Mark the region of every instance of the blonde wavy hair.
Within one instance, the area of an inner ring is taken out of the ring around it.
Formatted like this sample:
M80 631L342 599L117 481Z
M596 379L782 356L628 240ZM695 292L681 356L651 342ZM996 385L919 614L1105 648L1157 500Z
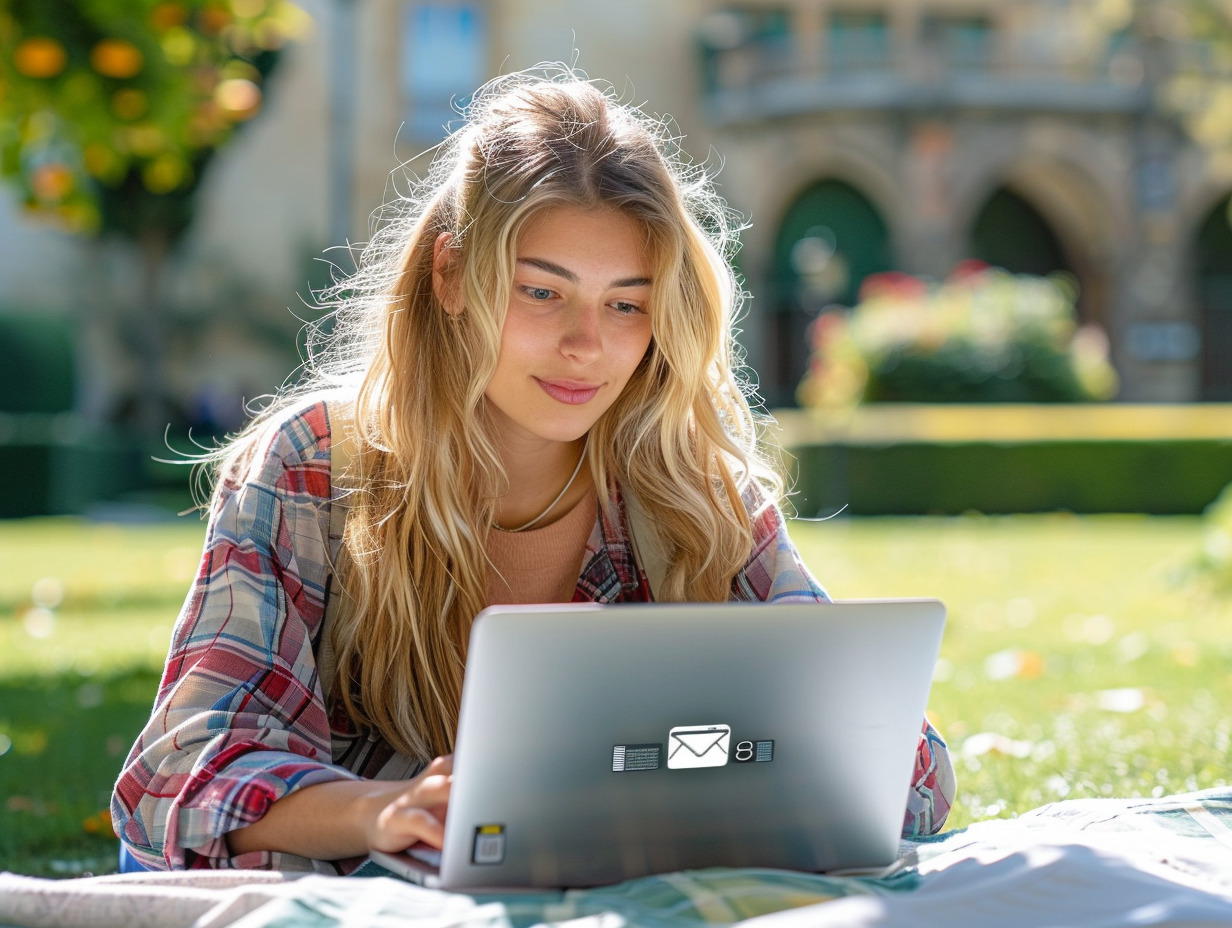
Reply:
M345 428L351 450L345 479L350 499L338 576L347 598L329 629L339 671L330 699L402 753L421 760L453 750L470 622L485 605L486 539L507 478L489 434L484 394L497 360L520 232L534 215L561 204L615 208L638 220L647 235L652 262L651 346L619 398L590 431L588 463L596 486L629 490L656 519L655 530L669 566L656 598L675 601L724 601L752 551L750 519L742 495L769 503L780 498L781 484L759 451L756 422L737 379L732 324L743 295L730 267L739 227L702 168L686 160L667 122L649 117L566 68L502 76L478 90L466 110L465 124L439 147L428 175L385 216L354 273L324 295L335 306L333 332L314 340L306 380L261 412L221 465L233 474L260 435L288 405L314 395L346 396L330 408L336 442ZM434 243L449 232L447 269L451 313L433 287ZM599 493L613 519L613 493Z

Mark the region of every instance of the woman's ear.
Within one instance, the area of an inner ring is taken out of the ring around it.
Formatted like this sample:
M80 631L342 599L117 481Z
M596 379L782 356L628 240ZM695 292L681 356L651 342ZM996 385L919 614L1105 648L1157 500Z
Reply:
M432 276L434 292L438 300L452 317L461 314L462 308L455 274L457 257L456 253L448 247L453 237L452 232L441 232L434 241L433 268Z

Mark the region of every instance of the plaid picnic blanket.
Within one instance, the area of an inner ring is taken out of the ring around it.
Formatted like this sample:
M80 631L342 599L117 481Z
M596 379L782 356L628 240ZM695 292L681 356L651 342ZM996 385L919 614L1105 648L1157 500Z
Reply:
M697 925L740 925L753 928L943 924L948 927L1068 925L1083 928L1129 925L1232 925L1232 791L1232 787L1156 799L1071 800L1046 806L1014 819L982 821L966 829L905 844L899 861L876 876L838 876L749 869L713 869L666 874L596 889L512 894L457 894L423 889L385 875L368 878L229 872L149 874L52 881L0 873L0 925L73 928L191 926L195 928L339 928L357 924L373 928L521 928L569 923L570 928L690 928ZM362 872L380 873L372 864Z

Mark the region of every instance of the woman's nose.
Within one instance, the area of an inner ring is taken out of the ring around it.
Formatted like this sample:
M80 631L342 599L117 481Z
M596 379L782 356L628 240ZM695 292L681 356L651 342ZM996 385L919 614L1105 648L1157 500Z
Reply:
M602 352L602 341L600 333L600 307L585 305L579 305L571 308L566 316L567 322L561 340L561 351L568 357L584 363L595 360Z

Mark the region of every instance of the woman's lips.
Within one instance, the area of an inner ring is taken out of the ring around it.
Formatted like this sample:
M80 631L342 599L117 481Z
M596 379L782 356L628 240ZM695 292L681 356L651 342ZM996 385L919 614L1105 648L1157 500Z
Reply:
M547 381L535 377L537 382L544 391L555 400L570 405L580 405L589 402L599 391L600 385L569 381Z

